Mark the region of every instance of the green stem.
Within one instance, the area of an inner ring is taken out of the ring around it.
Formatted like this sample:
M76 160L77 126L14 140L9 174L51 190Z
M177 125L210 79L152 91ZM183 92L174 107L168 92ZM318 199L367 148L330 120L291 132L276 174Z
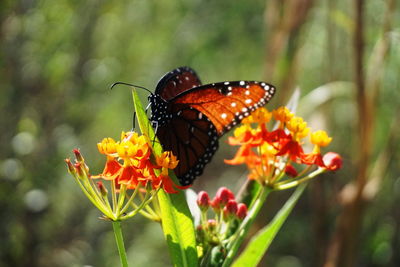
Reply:
M222 267L226 267L231 265L233 259L237 254L237 252L245 237L252 224L256 218L268 195L272 190L270 187L263 186L260 193L258 197L254 203L248 215L242 223L238 229L237 236L228 247L228 254L224 261Z
M323 168L319 168L313 172L305 177L291 181L283 181L279 183L273 185L274 189L279 190L283 190L288 189L294 187L311 179L312 179L318 175L325 172L327 170Z
M121 222L119 221L112 221L114 233L115 236L119 254L122 267L128 267L128 265L126 253L124 245L122 231L121 226Z

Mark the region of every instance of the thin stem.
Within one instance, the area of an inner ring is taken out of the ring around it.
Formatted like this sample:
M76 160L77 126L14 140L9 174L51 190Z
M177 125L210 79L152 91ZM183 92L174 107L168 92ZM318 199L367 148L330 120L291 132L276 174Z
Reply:
M307 176L304 177L300 179L296 179L296 180L290 182L284 181L280 183L278 183L274 185L274 189L278 190L282 190L291 188L296 186L309 180L326 171L326 169L322 168L320 168L318 169Z
M124 212L121 212L121 210L123 207L126 194L127 186L128 185L122 184L120 187L120 191L118 197L118 202L116 210L117 217L118 217Z
M122 232L121 225L120 221L113 221L112 223L117 245L120 258L121 264L122 267L128 267L128 265L126 253L124 245Z
M116 188L116 184L115 180L116 179L112 180L111 187L112 195L111 199L112 197L112 201L113 213L117 212L116 211L117 205Z
M237 236L234 240L228 247L228 254L222 266L222 267L226 267L231 265L233 259L237 254L237 252L245 237L252 224L256 218L268 195L272 190L271 188L263 186L259 195L259 196L255 202L248 215L242 223L239 228L237 232Z
M134 190L134 191L125 204L125 206L121 208L121 214L123 214L129 207L132 202L133 204L133 201L135 197L140 189L140 183Z
M134 216L144 208L152 199L158 192L160 189L153 193L155 194L151 194L147 191L145 196L140 205L133 211L129 213L125 216L124 215L124 219L126 219Z
M81 189L91 202L102 212L108 217L111 218L113 218L112 214L109 213L106 207L105 208L103 204L102 206L102 202L96 201L95 196L90 193L85 185L81 183L80 178L74 175L74 177Z

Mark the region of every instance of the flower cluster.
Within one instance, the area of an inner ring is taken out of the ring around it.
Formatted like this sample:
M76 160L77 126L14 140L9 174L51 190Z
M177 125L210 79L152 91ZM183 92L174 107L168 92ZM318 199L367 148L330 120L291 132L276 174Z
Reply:
M152 184L153 189L163 188L168 193L176 193L175 188L183 188L175 185L168 175L168 170L176 167L179 162L171 152L167 151L160 156L156 156L156 164L153 164L150 159L151 153L151 149L144 135L139 136L137 132L122 132L121 137L121 141L116 142L113 138L105 138L97 145L99 152L107 156L107 161L104 170L100 175L92 176L92 178L102 178L106 180L114 180L118 186L125 185L127 189L135 189L140 183L143 187L148 183ZM161 169L160 175L156 175L155 170Z
M237 128L234 132L234 137L230 137L228 141L230 145L240 146L234 158L230 160L225 160L226 163L234 165L246 163L250 172L248 177L260 183L271 187L275 189L283 189L295 186L302 182L306 181L327 170L336 170L341 167L342 161L339 155L333 152L329 152L323 156L321 153L321 148L329 145L332 140L325 131L320 130L313 132L307 127L307 123L300 117L296 116L285 107L281 107L271 112L264 108L259 108L250 116L243 120L243 125ZM304 152L303 147L304 139L309 136L311 142L314 146L313 150L309 153ZM279 123L275 130L269 131L266 126L273 118ZM319 167L317 171L310 174L308 172L313 165ZM302 171L298 171L301 165L305 166Z
M199 207L201 212L200 223L197 229L197 236L198 242L204 253L215 248L219 250L223 249L233 236L238 225L247 215L247 206L242 203L236 203L234 194L229 189L222 187L217 192L213 200L211 200L207 192L203 191L199 192L197 200L197 204ZM208 219L207 213L208 213L210 206L215 214L214 219Z
M177 193L176 188L184 188L175 184L168 175L169 170L174 169L179 162L171 152L164 152L159 156L155 156L154 164L151 159L151 149L144 135L140 136L134 132L121 133L121 140L116 142L113 138L104 138L97 146L100 153L107 156L107 160L103 172L98 175L91 175L82 155L77 149L74 151L76 159L74 164L68 158L66 161L69 171L74 177L83 191L96 207L109 219L115 221L129 218L140 212L145 216L154 220L159 220L159 216L148 207L147 209L152 214L146 213L142 208L149 204L159 190L162 189L168 193ZM109 184L108 186L99 181L95 184L93 179L101 179ZM135 203L135 197L139 199L140 203ZM109 195L107 187L111 189L111 196Z

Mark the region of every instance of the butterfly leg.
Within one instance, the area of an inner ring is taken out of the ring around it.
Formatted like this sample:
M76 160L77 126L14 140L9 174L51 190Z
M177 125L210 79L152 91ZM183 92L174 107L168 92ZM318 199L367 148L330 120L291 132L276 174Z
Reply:
M145 111L147 116L147 113L151 106L151 102L146 106Z

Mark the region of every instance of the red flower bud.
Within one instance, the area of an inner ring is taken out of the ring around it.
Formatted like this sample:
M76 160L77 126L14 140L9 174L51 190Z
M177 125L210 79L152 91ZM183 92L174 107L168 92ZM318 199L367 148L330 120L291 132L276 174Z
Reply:
M96 183L98 184L97 185L99 189L101 194L102 194L103 198L105 196L107 196L108 191L101 181L100 181Z
M73 152L75 155L77 161L79 162L83 162L84 160L79 150L80 149L74 149Z
M75 164L74 162L74 168L75 168L77 175L78 173L79 178L83 179L84 177L84 173L82 168L82 164L80 162L76 162Z
M235 215L238 209L238 206L236 201L234 200L229 200L224 208L223 213L224 211L224 218L227 219L231 218L234 214Z
M226 210L231 214L236 214L238 207L238 205L236 201L234 200L229 200L226 206L225 207Z
M243 220L247 215L248 209L247 211L247 206L245 204L241 203L239 203L237 209L236 216L237 216L239 220Z
M219 199L218 200L215 196L214 198L210 203L211 206L216 213L218 213L219 212L221 208L220 206Z
M76 171L73 165L70 160L71 159L66 158L68 159L65 159L66 165L67 163L68 170L71 174L75 174L76 172Z
M325 165L328 170L335 171L341 168L343 163L343 161L341 157L338 153L332 152L327 152L323 157L323 161Z
M209 219L207 222L207 226L206 226L209 231L212 231L216 229L217 224L216 220L212 219Z
M204 211L208 209L210 205L210 199L208 193L204 191L202 191L198 193L197 204L202 211Z
M298 174L297 170L292 166L293 165L288 164L285 169L285 173L289 176L292 177L296 177Z
M217 191L216 196L214 200L217 200L219 204L220 208L221 207L225 206L228 202L230 200L234 200L234 195L230 190L225 187L222 187Z

